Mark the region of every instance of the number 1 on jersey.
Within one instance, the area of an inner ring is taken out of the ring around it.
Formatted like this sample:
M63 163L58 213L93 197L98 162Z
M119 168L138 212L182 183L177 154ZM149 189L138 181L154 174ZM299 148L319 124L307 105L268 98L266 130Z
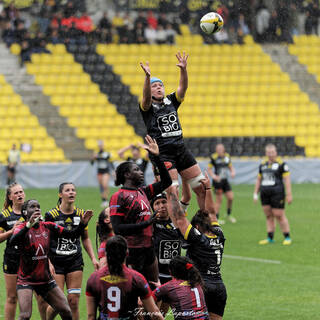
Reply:
M197 308L200 308L201 307L201 303L200 296L199 292L197 288L192 288L191 291L193 291L195 296L196 304Z

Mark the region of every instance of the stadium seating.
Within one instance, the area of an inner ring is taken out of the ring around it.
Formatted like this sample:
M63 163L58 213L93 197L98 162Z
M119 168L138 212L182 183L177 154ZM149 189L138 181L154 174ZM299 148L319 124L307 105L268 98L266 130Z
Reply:
M311 109L306 109L302 107L299 111L298 117L299 125L295 134L297 144L306 146L306 155L311 157L320 156L320 115L318 106ZM294 44L289 46L289 50L290 54L296 55L300 64L306 65L308 72L314 75L318 83L320 83L320 66L319 62L320 48L320 38L316 35L307 36L304 35L294 37Z
M0 139L0 163L6 163L9 150L14 142L19 147L23 144L28 144L31 148L31 152L21 152L21 160L24 162L61 162L66 160L63 150L57 147L53 138L49 136L45 128L40 125L36 116L31 114L28 106L23 103L21 97L15 93L11 85L8 84L4 76L0 74L0 116L1 120Z
M49 54L33 54L31 63L27 64L27 69L28 73L35 75L35 80L37 84L42 86L44 94L49 96L53 105L59 107L59 111L60 115L67 118L70 126L76 128L76 133L78 137L85 140L85 146L89 149L96 150L98 140L104 140L106 149L112 153L114 159L118 159L117 150L132 143L142 142L142 137L136 135L132 126L128 125L125 117L117 112L117 109L108 100L107 96L101 92L98 85L92 82L89 74L84 71L82 65L74 61L74 56L66 51L66 47L61 44L57 45L48 45L48 49L52 52ZM93 65L89 63L96 56L89 57L83 56L87 63L87 67ZM121 95L118 91L116 95Z
M105 61L129 88L132 95L140 96L143 87L144 75L139 65L140 61L149 61L152 74L164 80L167 94L177 89L179 72L176 66L176 59L175 55L177 51L186 51L190 56L188 60L189 86L186 98L182 108L179 112L184 131L184 137L204 142L209 138L221 138L229 143L228 147L240 150L236 155L258 155L263 153L262 145L258 154L248 154L243 146L237 149L237 144L246 137L251 138L256 137L257 143L268 137L275 138L280 153L293 156L302 155L304 146L308 157L320 156L320 148L315 144L319 117L319 112L317 104L311 102L307 94L301 91L297 84L292 82L287 74L282 72L279 66L271 61L270 57L262 51L261 47L248 39L246 45L204 45L198 35L185 35L178 37L176 46L162 45L133 45L99 44L96 51L105 57ZM203 155L208 154L214 143L202 143L207 146ZM286 142L290 142L290 150Z

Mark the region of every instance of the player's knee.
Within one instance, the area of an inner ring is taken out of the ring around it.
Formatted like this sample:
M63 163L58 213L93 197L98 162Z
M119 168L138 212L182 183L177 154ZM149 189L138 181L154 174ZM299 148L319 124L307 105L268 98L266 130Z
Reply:
M64 305L60 307L59 314L60 315L62 319L67 320L72 319L72 313L71 309L68 305Z
M227 198L228 200L228 201L232 202L234 198L234 196L232 192L231 194L229 194Z
M75 289L68 289L68 302L71 309L71 310L75 310L78 309L79 301L81 290L82 289L79 288Z
M6 303L12 304L16 304L17 302L17 295L15 294L9 294L7 297L6 301L8 302Z
M179 185L179 181L176 179L175 179L171 181L173 182L172 183L170 187L177 189L178 189Z
M188 180L188 182L190 186L197 194L200 193L205 193L205 191L201 184L201 180L204 180L205 178L203 174L201 172L199 175L195 177Z
M26 311L20 311L19 318L19 320L27 320L31 319L32 311L30 310Z

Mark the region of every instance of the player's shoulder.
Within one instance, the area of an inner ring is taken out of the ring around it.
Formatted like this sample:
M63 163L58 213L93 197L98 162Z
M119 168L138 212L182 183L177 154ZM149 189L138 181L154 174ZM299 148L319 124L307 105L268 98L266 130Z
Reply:
M13 212L13 210L10 206L7 208L3 208L0 213L0 217L6 218L10 217Z
M57 218L61 213L61 212L58 205L57 206L47 211L46 216L49 216L53 218Z
M261 160L260 165L261 166L266 165L268 163L268 159L269 158L265 157Z
M83 215L85 211L86 210L81 208L75 207L74 212L76 216L83 216Z
M218 154L217 153L213 153L210 158L214 160L216 160L218 158Z
M284 164L285 163L282 158L278 156L276 159L276 162L280 165Z

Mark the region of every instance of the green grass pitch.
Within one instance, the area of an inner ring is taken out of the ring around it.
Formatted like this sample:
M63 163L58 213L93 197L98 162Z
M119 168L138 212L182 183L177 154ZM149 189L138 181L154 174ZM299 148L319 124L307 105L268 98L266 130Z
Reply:
M238 221L236 224L226 224L223 228L227 240L225 246L225 256L222 263L222 274L228 293L228 298L224 320L245 320L252 319L256 320L293 319L320 319L320 302L319 285L320 281L319 216L319 201L320 185L309 184L293 185L293 203L287 207L287 214L291 227L292 245L287 247L282 246L283 237L277 225L274 244L265 246L259 246L258 241L266 237L265 220L260 204L254 205L252 200L253 186L245 185L233 186L235 196L233 212ZM100 201L98 189L94 188L78 188L77 206L89 209L93 209L95 214L90 223L89 230L93 245L95 248L95 223L100 210ZM57 199L57 189L27 189L26 193L27 199L34 198L40 201L43 213L47 210L55 206ZM80 306L80 319L86 319L85 293L85 283L94 268L84 252L85 264L84 278ZM0 281L2 285L0 289L0 318L4 318L5 287L2 271ZM189 217L196 211L196 205L194 199L189 210ZM34 303L32 319L39 319L37 308ZM3 242L0 246L1 262L5 245ZM0 199L4 199L4 190L0 190ZM224 204L220 213L226 212Z

